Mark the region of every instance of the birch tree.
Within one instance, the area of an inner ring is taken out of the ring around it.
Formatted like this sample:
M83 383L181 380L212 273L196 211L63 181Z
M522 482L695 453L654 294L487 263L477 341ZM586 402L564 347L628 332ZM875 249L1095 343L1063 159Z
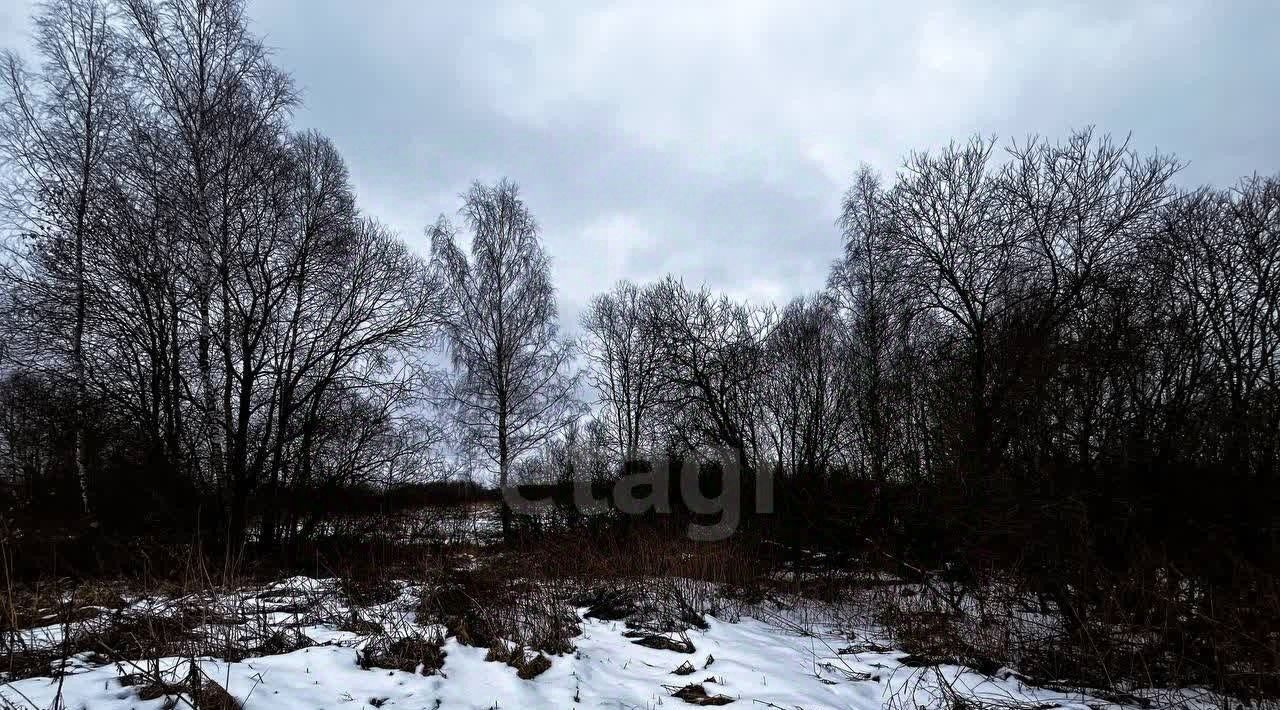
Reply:
M432 244L433 263L444 281L451 308L445 329L454 376L448 391L466 447L478 451L496 469L499 485L507 489L513 464L579 416L580 408L574 396L578 378L572 368L572 343L560 337L555 292L551 281L550 262L539 239L539 228L513 182L503 180L493 185L473 184L465 195L460 215L472 238L469 256L456 242L457 229L443 215L428 231ZM502 521L504 540L512 540L510 504L503 502Z
M2 199L6 215L29 240L18 247L27 258L5 263L4 276L27 285L20 304L32 343L54 344L59 377L69 377L73 400L72 422L76 479L83 511L91 513L85 438L87 391L85 344L91 287L86 257L94 247L89 243L100 221L108 161L119 136L125 102L121 80L122 48L107 6L98 0L54 0L39 5L34 20L34 37L40 65L30 72L16 55L5 51L0 58L0 162L11 170Z

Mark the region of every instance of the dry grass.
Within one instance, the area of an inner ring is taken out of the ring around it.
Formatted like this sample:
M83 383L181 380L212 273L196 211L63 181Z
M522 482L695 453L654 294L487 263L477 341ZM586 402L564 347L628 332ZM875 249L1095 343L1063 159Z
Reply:
M154 675L141 672L122 675L119 680L122 686L135 688L138 698L145 701L166 698L162 707L168 710L184 707L199 710L242 710L242 705L219 684L201 673L177 682L167 682Z
M427 639L420 636L406 636L393 641L386 637L372 639L358 654L358 663L363 669L378 668L398 670L425 675L431 675L439 672L443 665L446 654L442 649L444 639L439 637Z

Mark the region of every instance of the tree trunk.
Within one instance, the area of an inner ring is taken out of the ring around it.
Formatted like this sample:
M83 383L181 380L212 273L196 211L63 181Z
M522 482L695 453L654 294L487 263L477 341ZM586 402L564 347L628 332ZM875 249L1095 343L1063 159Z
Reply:
M499 485L502 490L501 501L501 520L503 541L505 545L510 546L514 543L514 537L512 529L512 510L507 500L506 489L508 485L510 465L505 412L500 412L499 417Z
M83 344L87 313L87 306L84 252L84 237L88 204L89 161L87 156L91 153L92 137L88 137L90 147L86 149L85 161L82 165L80 192L76 210L75 243L74 249L75 269L75 318L72 349L73 368L75 381L74 426L75 466L82 510L86 515L93 515L90 504L85 457L85 421L86 379Z

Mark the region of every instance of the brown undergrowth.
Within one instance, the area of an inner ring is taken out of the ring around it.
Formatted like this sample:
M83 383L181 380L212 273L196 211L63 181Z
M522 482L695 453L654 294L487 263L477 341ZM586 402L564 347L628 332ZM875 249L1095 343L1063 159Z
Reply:
M1271 705L1280 694L1276 633L1268 624L1277 609L1234 604L1217 607L1192 593L1171 594L1169 581L1137 578L1096 580L1087 619L1066 619L1054 594L1027 585L1022 575L994 569L958 576L865 559L833 567L819 555L780 556L776 545L743 542L693 543L667 530L646 530L585 541L575 535L551 535L513 547L447 546L392 565L316 563L326 584L272 583L230 561L216 568L195 560L170 577L102 580L51 579L17 586L8 580L0 606L0 671L6 679L58 675L81 665L119 663L125 676L156 668L159 659L242 658L285 653L314 644L301 628L325 623L361 637L360 666L432 674L445 664L444 638L488 649L487 659L508 664L529 679L545 671L558 655L571 654L584 617L625 623L635 638L681 643L684 632L704 626L707 615L732 622L744 614L763 616L784 607L799 633L815 633L819 620L806 618L803 608L822 609L822 625L843 627L854 649L866 646L870 628L906 651L902 664L925 677L941 665L961 665L989 675L1016 676L1038 686L1077 691L1134 705L1162 704L1147 688L1206 687L1252 704ZM1247 579L1252 598L1273 603L1280 596L1261 576ZM191 692L153 672L147 687L171 695ZM31 629L42 629L53 642L33 643Z

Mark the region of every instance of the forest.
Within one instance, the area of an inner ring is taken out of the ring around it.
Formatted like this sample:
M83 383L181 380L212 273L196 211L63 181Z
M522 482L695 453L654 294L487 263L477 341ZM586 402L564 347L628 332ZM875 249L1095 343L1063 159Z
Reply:
M0 633L16 633L24 588L148 575L200 564L251 571L356 567L367 577L475 547L524 561L521 574L636 577L696 575L669 562L686 554L714 560L719 581L745 587L767 567L779 585L833 599L883 573L920 585L913 602L879 599L876 618L916 655L1090 688L1205 687L1247 704L1280 698L1280 174L1260 172L1228 185L1187 185L1177 155L1135 151L1131 139L1083 127L1055 137L967 137L907 154L894 174L854 169L830 234L843 253L805 295L783 303L740 301L675 274L650 282L623 281L592 299L577 322L561 322L554 267L534 213L513 180L459 185L458 209L406 238L363 209L338 147L321 133L292 126L301 93L252 28L240 0L52 0L34 17L36 61L0 55L0 537L6 586ZM409 529L449 509L494 516L487 543L464 543ZM662 504L629 511L616 499L621 484L671 491ZM714 544L684 540L685 524L713 519L732 525ZM1058 624L1049 640L1022 626L1027 606ZM695 476L692 490L653 476L657 470ZM605 505L583 511L570 491L597 493ZM0 645L10 671L21 649L13 640ZM536 513L522 511L513 498L550 501ZM711 510L704 504L732 487L736 497Z

